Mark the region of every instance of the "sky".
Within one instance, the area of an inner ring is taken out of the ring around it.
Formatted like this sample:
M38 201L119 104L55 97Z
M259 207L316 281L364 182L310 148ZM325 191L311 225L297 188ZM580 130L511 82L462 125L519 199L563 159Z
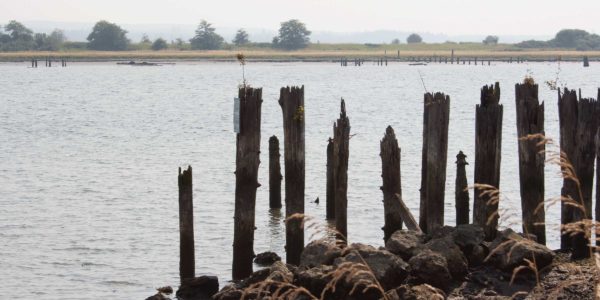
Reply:
M290 19L300 19L311 30L342 32L354 32L378 30L392 30L437 33L452 35L552 35L562 28L578 28L600 34L600 20L597 15L600 10L600 0L540 1L536 0L388 0L219 0L212 1L196 0L36 0L0 0L0 25L14 19L22 22L33 21L45 21L90 23L103 19L116 23L139 24L196 24L204 18L217 27L238 27L271 29L276 30L281 22Z

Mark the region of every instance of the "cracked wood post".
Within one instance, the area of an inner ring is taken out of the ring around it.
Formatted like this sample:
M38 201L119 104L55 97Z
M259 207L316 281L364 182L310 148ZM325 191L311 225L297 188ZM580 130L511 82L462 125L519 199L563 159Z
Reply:
M408 230L415 231L419 233L422 233L422 231L411 212L403 201L400 195L396 193L395 198L397 202L398 200L400 214L403 221L405 223Z
M178 176L179 198L179 219L180 241L180 262L179 266L180 276L180 282L183 283L185 279L195 278L195 261L194 238L193 215L193 199L192 176L192 167L188 165L188 169L183 171L179 168Z
M304 248L304 232L303 223L304 213L305 179L305 127L304 86L300 87L289 87L281 88L280 93L279 103L282 109L283 116L284 138L285 197L286 211L286 262L294 265L298 265L300 261L300 256Z
M481 226L484 230L486 240L490 241L494 239L497 231L499 214L498 215L499 193L488 194L495 188L498 192L500 188L501 154L502 128L503 112L503 105L499 105L500 97L500 88L497 81L494 86L484 86L481 90L480 104L476 106L476 127L474 185L475 183L474 198L473 223ZM492 186L487 188L482 186L478 187L479 184Z
M236 146L236 173L234 228L233 255L232 278L236 280L245 278L252 274L254 253L253 249L254 241L256 190L260 185L257 178L260 161L260 154L262 89L243 87L239 89L240 109L239 124L240 131L237 135Z
M560 134L560 150L566 157L572 166L574 166L575 153L575 149L577 142L577 137L576 133L577 129L578 109L577 94L574 89L572 91L565 88L563 94L558 90L558 106ZM561 190L561 196L564 200L569 196L575 200L578 195L576 185L574 181L563 176L563 184ZM572 222L573 214L573 207L565 204L565 201L561 201L561 226ZM570 250L572 246L571 240L572 238L561 230L561 250ZM564 166L561 166L561 172L565 172Z
M466 158L467 156L461 151L456 155L457 161L456 160L457 168L455 187L455 197L456 219L456 226L464 224L469 224L469 199L468 184L466 174L465 166L468 165Z
M520 187L523 233L533 234L537 237L537 241L541 244L546 245L545 222L544 189L545 144L536 145L544 140L544 106L543 101L540 105L538 98L538 85L534 83L532 79L526 78L524 83L515 85L515 95L516 103L519 163Z
M596 222L600 222L600 128L599 126L596 136L596 162L597 160L596 167L596 197L595 210ZM600 228L596 228L596 238L600 237ZM600 246L600 240L596 239L596 246ZM600 100L600 88L599 90L599 102Z
M349 145L350 123L346 113L345 102L342 98L341 101L340 116L334 126L334 171L335 215L335 221L338 239L347 243L347 196L348 174L347 176L349 153Z
M401 152L393 128L388 126L384 137L380 143L380 154L382 162L382 175L383 185L380 187L383 193L384 215L384 243L388 240L395 231L402 229L402 220L399 203L396 197L402 198L401 185L401 168L400 170Z
M450 97L442 93L425 93L424 98L423 141L422 156L422 170L420 194L420 207L419 224L421 229L426 233L430 233L437 228L443 226L446 175L448 136Z
M327 149L326 182L326 220L335 220L335 202L334 179L333 175L334 173L334 148L333 139L329 137L328 142Z
M281 181L283 178L281 174L280 159L280 154L279 141L276 136L272 136L269 140L269 205L271 209L277 209L282 207L281 198Z

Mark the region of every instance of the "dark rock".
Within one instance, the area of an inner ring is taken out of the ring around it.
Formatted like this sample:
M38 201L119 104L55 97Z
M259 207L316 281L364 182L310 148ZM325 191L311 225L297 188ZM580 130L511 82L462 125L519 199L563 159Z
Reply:
M308 268L317 267L323 265L331 265L333 262L333 260L341 255L341 249L333 243L321 240L316 240L309 243L304 249L301 255L300 263L300 267L304 268Z
M261 282L267 279L271 272L270 268L266 268L254 272L247 278L243 280L237 284L237 288L246 288L256 283Z
M259 265L265 266L269 266L276 262L277 261L281 261L281 257L277 255L277 254L273 252L268 251L266 252L260 253L255 257L254 262Z
M243 292L242 290L237 288L234 284L226 285L223 289L213 296L213 299L218 300L237 300L241 299Z
M333 278L331 273L335 268L332 266L327 266L323 266L315 267L310 269L301 271L296 275L295 284L305 288L315 296L319 297L325 287Z
M484 241L485 235L482 227L478 225L472 224L464 224L456 227L456 228L452 233L452 237L453 241L457 244L466 255L470 254L471 250L475 247L479 245Z
M464 255L460 248L451 240L451 237L435 239L429 241L424 247L442 255L446 260L448 268L452 276L456 280L460 280L464 278L468 271L468 265L467 260Z
M146 300L169 300L169 298L168 298L161 293L159 291L158 293L145 299Z
M219 291L219 284L217 276L201 276L195 278L189 279L185 279L177 291L176 296L181 299L188 300L200 300L209 299Z
M484 247L480 245L477 245L472 248L470 252L467 256L467 259L470 267L474 267L479 266L483 263L487 255Z
M396 299L411 300L442 300L446 299L446 294L441 290L430 285L426 284L421 284L415 286L403 285L395 289L396 295L399 297Z
M408 275L408 264L399 257L386 250L378 250L370 246L359 244L354 244L347 248L351 249L346 256L336 259L333 263L337 266L345 262L349 262L357 264L362 264L366 263L384 289L387 290L394 288L400 285Z
M445 226L439 227L433 230L434 231L427 236L427 240L445 238L452 235L456 229L457 228L449 226Z
M292 283L294 278L294 277L293 273L289 270L285 264L281 262L275 262L269 269L270 273L267 278L269 280L280 282L288 283Z
M489 263L502 270L507 272L511 272L517 267L523 265L527 265L526 259L532 260L535 258L538 271L552 263L555 255L550 249L534 241L526 239L522 236L516 233L511 229L507 229L498 233L495 240L491 243L490 248L491 257L489 259Z
M157 288L157 290L159 293L163 293L169 295L173 293L173 288L170 286L167 286L163 287Z
M401 256L405 260L409 259L416 254L423 244L423 235L413 231L402 230L398 230L392 234L392 235L385 244L385 248L392 253Z
M418 254L412 257L408 262L411 270L410 274L413 280L419 283L426 283L442 289L446 289L451 281L451 276L449 271L447 262L445 257L440 254L427 249L425 249Z

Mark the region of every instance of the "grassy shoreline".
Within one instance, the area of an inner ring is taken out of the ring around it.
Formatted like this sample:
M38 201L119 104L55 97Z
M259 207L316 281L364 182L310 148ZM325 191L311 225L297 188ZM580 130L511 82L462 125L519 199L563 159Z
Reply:
M38 51L0 52L0 62L28 61L33 58L43 59L49 57L58 59L63 58L73 61L107 61L130 60L188 60L211 61L233 61L237 53L243 53L248 60L279 61L335 61L343 57L351 60L357 58L372 60L386 57L390 60L399 60L404 61L416 59L428 59L434 57L450 57L453 49L455 57L467 59L501 60L514 59L518 58L528 60L555 60L559 57L563 60L581 60L583 56L587 56L592 60L600 60L600 51L578 51L570 49L523 49L507 44L488 46L480 44L446 44L403 44L399 45L343 44L312 44L305 49L294 51L288 51L263 47L250 47L222 50L181 50L171 49L159 51L144 50L112 51L74 50L48 52Z

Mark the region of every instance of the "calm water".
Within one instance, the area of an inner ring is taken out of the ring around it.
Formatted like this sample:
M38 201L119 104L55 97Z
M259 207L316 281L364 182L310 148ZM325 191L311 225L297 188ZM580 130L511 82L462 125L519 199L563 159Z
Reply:
M28 69L25 64L0 64L0 294L13 299L95 299L113 296L125 299L139 299L152 294L155 287L178 284L178 236L177 167L191 164L194 168L194 183L197 272L218 274L222 283L230 278L232 245L235 154L235 136L232 130L232 99L241 80L241 68L235 63L207 63L157 67L133 67L108 64L72 64L68 68ZM454 205L455 155L462 149L471 163L467 172L470 185L473 179L475 109L481 85L500 81L504 108L501 191L504 226L518 222L520 214L514 84L530 73L539 83L556 78L558 64L548 63L477 66L434 65L419 67L391 63L387 68L370 65L342 68L332 63L250 63L246 68L246 77L253 86L263 87L262 149L256 212L256 253L271 250L283 255L284 231L281 214L268 211L268 139L272 134L282 138L282 116L277 100L280 86L305 84L306 140L306 213L321 222L325 213L325 171L326 143L339 112L339 99L345 98L351 125L349 180L349 240L382 245L383 212L380 171L379 142L388 124L395 128L402 150L402 178L404 198L414 214L418 216L421 150L423 85L419 71L428 91L443 91L451 96L449 152L446 194L446 224L454 224ZM559 82L571 88L581 88L584 96L596 97L600 79L600 65L585 69L579 64L562 63ZM540 84L540 98L546 102L546 134L558 140L557 93ZM558 248L559 207L551 207L547 213L549 245ZM559 167L546 165L546 197L556 197L560 190ZM318 197L322 200L320 206L311 202Z

